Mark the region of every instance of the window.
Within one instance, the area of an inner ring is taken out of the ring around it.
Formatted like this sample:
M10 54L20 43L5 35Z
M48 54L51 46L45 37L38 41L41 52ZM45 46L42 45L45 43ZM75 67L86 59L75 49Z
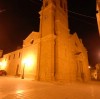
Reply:
M48 6L48 1L45 2L45 7Z
M20 59L20 55L21 55L19 51L19 57Z
M60 5L63 9L62 1L63 0L60 0Z
M33 44L34 40L31 40L30 44Z
M57 2L53 1L53 4L56 5L56 3Z
M9 61L10 59L11 55L10 57L9 55Z
M15 58L15 54L14 53L13 60Z
M78 47L77 43L75 41L75 46Z

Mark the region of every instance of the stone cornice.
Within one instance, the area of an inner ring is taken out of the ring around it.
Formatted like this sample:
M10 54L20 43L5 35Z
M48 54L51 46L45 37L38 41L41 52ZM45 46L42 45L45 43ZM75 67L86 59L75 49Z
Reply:
M41 41L47 41L52 39L56 39L56 35L53 34L49 34L51 35L48 35L44 37L41 38Z

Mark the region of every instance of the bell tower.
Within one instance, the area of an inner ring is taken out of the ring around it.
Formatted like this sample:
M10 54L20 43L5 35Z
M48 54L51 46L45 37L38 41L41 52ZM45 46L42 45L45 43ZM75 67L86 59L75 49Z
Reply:
M43 0L43 5L40 12L40 32L41 36L40 47L40 56L39 73L39 79L42 80L52 80L57 79L57 80L61 79L65 79L65 76L64 76L66 72L68 62L66 62L68 58L67 59L66 52L70 53L68 52L68 48L65 48L69 46L68 39L69 37L68 22L67 3L67 0Z
M65 27L68 28L68 21L67 6L67 0L43 0L43 4L42 8L40 12L40 29L42 37L48 35L48 33L52 33L51 34L56 32L56 30L55 30L57 27L57 25L60 31L60 28L59 27L56 23L60 23L61 24ZM57 22L58 21L60 22Z

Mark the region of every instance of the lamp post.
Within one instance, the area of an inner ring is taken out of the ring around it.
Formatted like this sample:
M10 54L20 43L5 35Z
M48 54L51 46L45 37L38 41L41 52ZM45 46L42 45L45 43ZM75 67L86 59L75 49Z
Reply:
M24 75L25 69L25 62L23 68L22 77L20 78L24 79Z
M25 74L24 76L25 72L25 67L26 69L26 73L28 70L30 65L31 66L33 61L34 60L29 57L26 57L26 58L22 60L23 66L22 70L22 74L21 78L24 79Z

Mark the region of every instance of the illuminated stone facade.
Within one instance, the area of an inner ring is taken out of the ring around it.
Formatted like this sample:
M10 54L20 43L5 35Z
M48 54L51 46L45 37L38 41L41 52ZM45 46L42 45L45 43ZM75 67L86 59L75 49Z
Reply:
M67 81L65 82L74 81L80 81L83 79L87 81L88 80L89 80L88 58L86 49L85 48L82 43L82 40L79 39L76 33L73 34L73 35L69 33L68 24L68 17L67 10L66 6L67 4L66 0L43 0L43 5L41 11L39 12L40 16L40 31L38 32L32 32L23 42L23 48L7 54L3 56L2 61L2 68L6 67L5 68L9 75L14 75L18 76L19 74L22 78L22 76L24 72L24 77L32 78L36 80L53 81Z
M96 0L96 9L97 13L96 14L98 26L99 34L100 36L100 0Z

